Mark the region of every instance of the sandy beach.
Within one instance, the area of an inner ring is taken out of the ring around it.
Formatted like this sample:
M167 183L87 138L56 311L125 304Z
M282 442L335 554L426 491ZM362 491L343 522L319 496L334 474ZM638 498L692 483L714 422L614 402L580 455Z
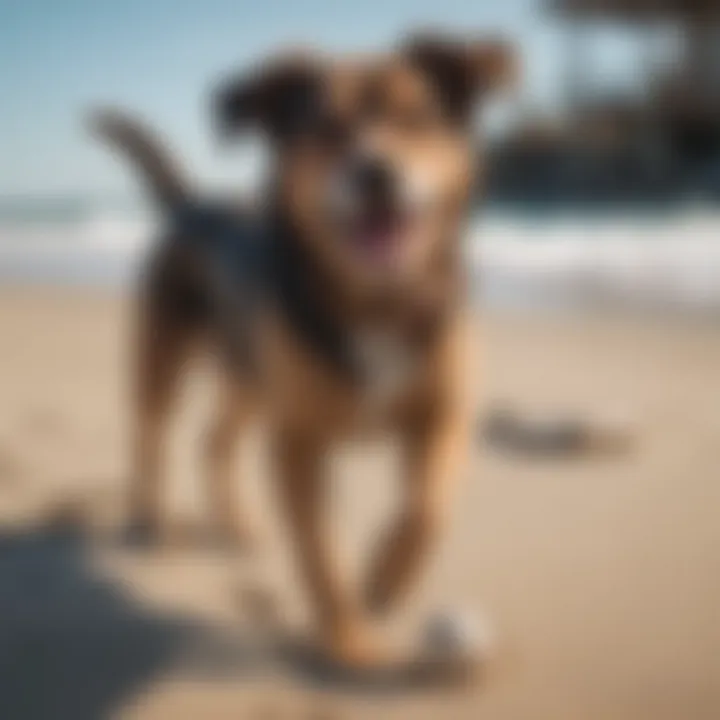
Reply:
M40 287L6 288L0 294L0 718L287 719L423 718L517 720L709 720L720 717L720 328L709 320L600 314L564 318L497 311L478 317L478 413L500 400L534 410L569 409L583 414L620 413L631 418L637 434L636 451L617 458L530 461L501 456L477 441L447 536L419 593L387 631L405 638L415 637L424 618L437 607L457 607L488 617L497 633L497 652L482 683L468 691L438 694L409 689L383 693L361 692L324 682L272 648L272 636L260 632L251 595L258 583L273 590L284 626L303 627L303 605L263 464L262 436L249 438L239 478L263 536L259 557L247 560L180 545L141 555L106 539L121 520L123 487L128 472L126 371L130 305L123 291ZM352 573L392 507L391 456L382 448L349 450L338 467L337 528ZM173 513L180 521L201 516L204 499L191 439L199 436L212 399L211 376L199 362L181 402L169 476ZM79 520L96 534L75 532Z

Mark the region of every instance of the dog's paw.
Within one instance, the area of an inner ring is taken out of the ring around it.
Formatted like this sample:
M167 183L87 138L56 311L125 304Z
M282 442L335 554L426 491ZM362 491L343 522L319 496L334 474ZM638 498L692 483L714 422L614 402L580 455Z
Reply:
M327 641L325 647L327 658L338 670L362 675L385 671L392 664L392 657L388 647L366 628L347 628L342 631L334 633Z

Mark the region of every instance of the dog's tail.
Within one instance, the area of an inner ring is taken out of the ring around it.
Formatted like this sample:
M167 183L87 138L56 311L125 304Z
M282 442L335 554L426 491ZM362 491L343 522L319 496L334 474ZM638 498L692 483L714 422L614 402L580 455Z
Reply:
M184 175L173 161L168 151L157 135L139 121L115 110L103 109L91 113L88 120L89 128L94 135L108 141L110 145L125 152L141 170L146 184L154 198L163 210L173 210L186 203L191 195L190 185Z

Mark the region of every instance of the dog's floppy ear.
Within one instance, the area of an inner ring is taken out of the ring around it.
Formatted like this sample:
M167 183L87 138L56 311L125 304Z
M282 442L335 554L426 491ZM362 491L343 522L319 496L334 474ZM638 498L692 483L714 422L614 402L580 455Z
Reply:
M517 57L512 45L502 40L494 39L479 39L466 42L452 36L432 33L419 33L410 37L404 45L403 51L407 58L432 79L451 114L458 119L468 119L475 103L485 94L514 84L519 73Z
M224 81L216 91L214 109L218 129L224 137L231 137L247 129L257 129L266 133L271 139L279 140L311 114L317 100L321 81L320 60L309 54L297 51L285 54L255 71Z

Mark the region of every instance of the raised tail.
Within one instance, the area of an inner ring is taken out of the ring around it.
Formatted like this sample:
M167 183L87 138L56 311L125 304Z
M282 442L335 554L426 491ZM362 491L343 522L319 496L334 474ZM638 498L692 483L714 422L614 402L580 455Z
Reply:
M105 109L93 112L89 118L89 126L94 135L107 141L114 147L125 152L141 170L146 185L157 203L165 210L172 210L187 202L191 194L189 185L184 175L175 164L166 148L156 134L136 119L129 117L118 111Z

